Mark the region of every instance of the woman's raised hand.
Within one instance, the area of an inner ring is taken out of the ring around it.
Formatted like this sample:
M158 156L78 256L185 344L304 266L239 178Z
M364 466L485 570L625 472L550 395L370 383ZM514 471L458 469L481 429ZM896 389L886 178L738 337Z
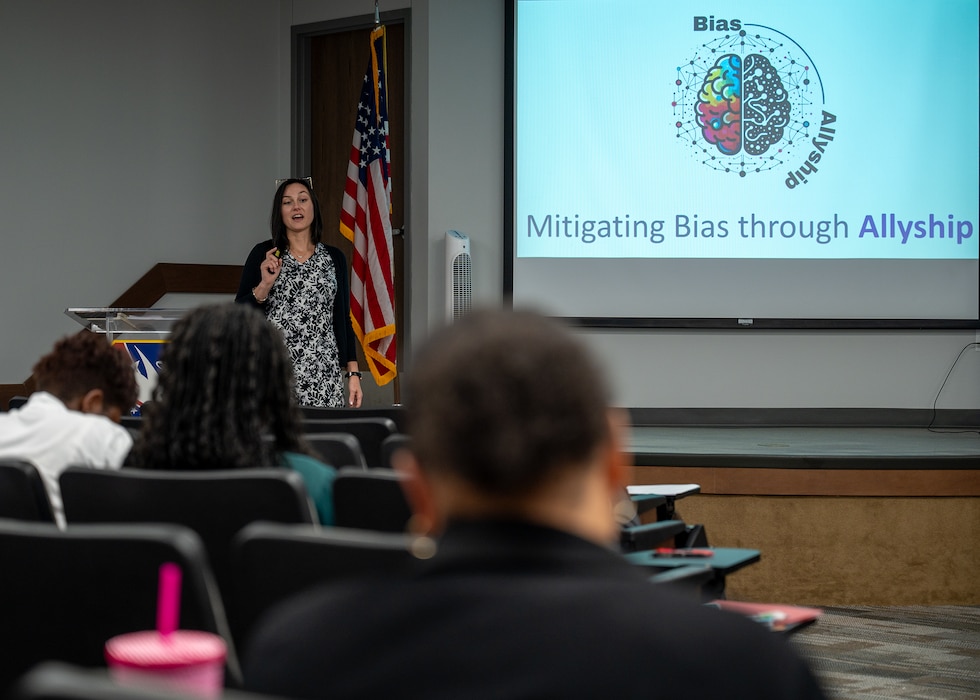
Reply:
M282 261L276 254L279 250L273 246L267 253L261 265L261 270L262 284L271 287L277 278L281 270Z

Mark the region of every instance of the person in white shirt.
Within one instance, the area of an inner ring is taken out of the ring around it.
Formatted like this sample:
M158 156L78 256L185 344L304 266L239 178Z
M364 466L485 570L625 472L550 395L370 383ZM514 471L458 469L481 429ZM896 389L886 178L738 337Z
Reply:
M37 389L22 407L0 414L0 458L28 460L37 467L44 481L57 523L64 528L65 522L57 477L69 466L87 466L99 468L120 468L134 443L130 433L119 424L121 417L135 405L138 391L131 359L125 349L110 345L103 336L83 331L59 340L50 352L39 360L33 369Z

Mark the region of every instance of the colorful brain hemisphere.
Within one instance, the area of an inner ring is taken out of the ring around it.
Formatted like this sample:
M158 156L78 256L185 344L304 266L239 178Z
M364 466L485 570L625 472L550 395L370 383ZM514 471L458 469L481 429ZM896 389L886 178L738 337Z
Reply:
M734 53L720 57L705 77L695 107L695 117L705 140L715 145L724 155L733 155L743 148L751 155L763 154L783 137L783 128L789 123L790 109L787 93L774 67L765 57L752 53L743 59Z
M716 145L723 154L730 155L737 153L741 147L741 60L739 56L731 54L720 58L705 77L695 106L696 120L706 141Z

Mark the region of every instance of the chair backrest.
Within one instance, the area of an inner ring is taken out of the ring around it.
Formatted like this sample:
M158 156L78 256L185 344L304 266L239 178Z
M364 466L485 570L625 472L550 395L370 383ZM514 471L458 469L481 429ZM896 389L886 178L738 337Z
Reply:
M134 430L138 433L142 428L142 415L123 415L120 419L120 424L128 429Z
M301 411L305 419L341 419L379 417L388 418L394 421L399 432L407 432L407 415L405 407L401 405L390 405L392 406L351 408L347 407L328 408L320 407L302 406Z
M393 468L393 455L401 449L411 450L411 441L410 436L404 433L394 433L383 440L381 446L381 462L380 467L388 469Z
M61 474L59 480L66 519L69 526L79 523L106 523L137 522L178 523L195 531L203 541L220 589L228 591L230 543L235 534L247 524L260 520L287 523L316 523L316 516L300 474L285 468L261 468L237 470L195 471L162 471L125 468L118 470L97 470L71 466Z
M375 531L404 533L412 514L401 485L404 476L393 470L377 468L363 470L346 468L338 471L333 484L334 524L339 527L366 529Z
M242 647L257 620L274 605L315 585L355 576L384 575L407 568L414 559L411 553L416 538L410 535L339 528L314 528L310 526L267 523L253 523L242 530L234 539L232 550L233 593L235 614L230 620L234 637Z
M20 395L14 396L9 399L8 402L7 410L12 410L20 407L27 403L29 397Z
M658 547L675 547L675 538L685 532L686 526L684 522L679 520L667 520L645 524L622 527L620 533L620 547L623 552L634 552L654 549Z
M52 508L48 494L42 478L35 465L27 461L6 459L0 461L0 518L6 518L51 523L55 522Z
M188 700L188 692L169 690L160 687L130 684L124 685L115 681L106 669L90 669L60 662L43 662L29 671L19 680L8 700ZM263 695L227 688L221 693L221 700L276 700L273 696Z
M167 561L180 565L182 576L179 628L202 630L223 636L228 646L227 678L230 685L240 685L241 675L222 601L213 578L201 540L192 530L176 525L81 525L62 530L53 525L6 520L0 522L0 618L5 638L0 666L0 698L14 681L37 662L55 660L91 667L104 667L104 643L116 634L155 629L159 567Z
M367 468L367 463L359 441L353 434L338 432L326 432L322 433L307 433L303 436L325 463L336 468L351 466L362 468Z
M653 573L647 578L651 583L670 586L681 594L686 594L689 598L698 602L704 602L703 587L709 584L716 576L712 568L708 564L695 564L673 568L664 567L660 569L651 568L647 570Z
M303 427L304 433L342 432L351 434L357 438L369 467L378 467L381 463L381 444L384 439L397 431L396 425L392 419L383 417L359 417L355 418L316 419L303 418Z

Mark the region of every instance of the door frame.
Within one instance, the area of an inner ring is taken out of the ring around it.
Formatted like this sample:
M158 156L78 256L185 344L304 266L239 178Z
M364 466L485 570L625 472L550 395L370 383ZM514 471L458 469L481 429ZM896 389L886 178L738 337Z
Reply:
M330 34L371 28L375 26L374 15L368 14L291 26L291 90L290 172L300 175L312 173L312 45L315 38ZM409 7L380 13L380 25L402 25L404 33L403 75L404 95L404 107L402 116L404 128L404 140L401 157L405 165L402 169L402 228L393 229L393 236L403 236L401 307L402 317L397 332L399 374L393 382L393 403L400 403L400 377L405 367L404 359L410 346L411 270L410 261L413 255L411 237L406 234L410 217L410 139L411 11ZM389 387L374 387L372 382L371 388L385 393ZM365 385L365 406L369 399Z

